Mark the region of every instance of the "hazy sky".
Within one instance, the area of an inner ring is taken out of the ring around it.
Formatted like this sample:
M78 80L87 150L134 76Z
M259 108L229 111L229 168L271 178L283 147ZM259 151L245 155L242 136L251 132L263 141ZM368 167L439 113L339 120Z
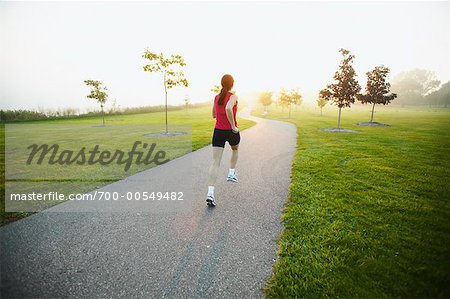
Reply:
M417 67L433 70L443 82L450 80L450 2L131 2L0 2L0 94L1 108L56 108L71 107L84 109L98 106L86 97L89 90L82 81L86 79L98 79L108 87L111 100L116 99L120 107L163 104L162 76L142 71L144 61L141 55L146 47L157 52L178 53L184 56L187 63L185 73L190 83L189 88L177 88L169 92L169 103L179 104L188 95L192 103L208 100L213 96L210 90L213 84L219 84L222 74L229 73L235 77L235 89L241 97L249 97L256 91L298 87L308 100L313 99L318 90L331 81L340 59L339 48L344 47L356 55L355 68L362 86L365 82L365 72L380 64L388 66L392 71L391 78L402 71Z

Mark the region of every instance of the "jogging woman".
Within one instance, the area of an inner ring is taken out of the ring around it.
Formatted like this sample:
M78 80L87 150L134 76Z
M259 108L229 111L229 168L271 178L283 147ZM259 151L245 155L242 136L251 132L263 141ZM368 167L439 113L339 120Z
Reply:
M234 80L232 76L227 74L222 77L221 82L222 88L220 94L215 96L214 103L212 110L212 115L216 120L212 141L213 153L213 160L209 169L208 182L207 205L212 207L216 206L216 203L214 195L214 186L217 178L217 174L226 142L228 142L232 149L232 153L229 172L227 177L227 181L234 182L238 182L235 169L238 157L238 147L240 140L240 135L236 120L237 102L237 96L231 93L232 88L234 84Z

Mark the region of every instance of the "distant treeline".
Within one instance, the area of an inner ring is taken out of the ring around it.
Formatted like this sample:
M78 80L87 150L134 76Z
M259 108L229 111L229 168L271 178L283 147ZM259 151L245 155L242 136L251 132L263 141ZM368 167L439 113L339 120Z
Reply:
M401 105L421 105L446 107L450 106L450 81L441 85L440 81L436 79L436 75L430 71L422 69L415 69L399 74L392 79L391 91L397 94L397 99L395 99L393 103Z
M424 97L425 103L431 106L432 105L437 106L450 107L450 81L441 86L437 91L435 91Z
M76 109L70 108L57 111L49 110L45 112L41 111L27 110L0 110L0 121L3 122L25 121L40 120L67 119L93 117L101 116L101 111L92 111L85 113L78 113ZM165 111L165 105L159 105L157 106L129 107L117 109L117 107L106 112L106 115L113 115L136 114L158 112ZM198 103L186 105L168 105L168 111L183 110L181 109L202 107L211 103L205 102L203 103Z
M446 107L444 108L450 107L450 81L441 86L441 88L425 96L413 91L407 91L403 93L399 93L398 99L394 103L404 106L405 105L426 105L432 107L432 106L439 107Z

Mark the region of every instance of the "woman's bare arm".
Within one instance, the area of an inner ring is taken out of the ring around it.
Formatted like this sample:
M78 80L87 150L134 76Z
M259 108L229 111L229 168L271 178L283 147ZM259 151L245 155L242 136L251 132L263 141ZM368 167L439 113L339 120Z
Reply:
M236 105L237 101L237 96L233 95L232 95L227 103L226 108L226 112L227 118L229 122L231 125L233 132L237 133L239 131L238 129L235 125L235 121L233 113L233 107Z
M216 118L215 107L213 103L212 110L212 117L215 118Z

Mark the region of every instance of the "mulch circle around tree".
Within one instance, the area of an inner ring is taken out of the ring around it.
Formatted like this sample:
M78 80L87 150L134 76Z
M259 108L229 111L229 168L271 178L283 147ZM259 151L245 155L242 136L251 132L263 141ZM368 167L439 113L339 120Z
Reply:
M358 133L357 131L346 129L331 128L327 128L325 129L321 129L321 131L336 133Z
M144 134L145 137L157 138L164 137L172 137L179 136L187 134L187 132L170 132L166 133L165 132L161 133L156 133Z
M369 126L380 127L378 126L383 127L390 127L391 125L381 123L377 122L361 122L357 123L357 125L362 126Z

